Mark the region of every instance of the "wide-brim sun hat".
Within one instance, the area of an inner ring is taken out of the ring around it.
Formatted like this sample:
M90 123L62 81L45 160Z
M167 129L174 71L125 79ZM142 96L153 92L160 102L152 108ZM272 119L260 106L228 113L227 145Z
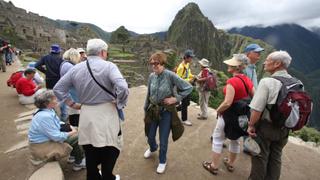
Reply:
M230 66L238 66L242 64L243 63L235 58L237 57L234 57L232 58L224 61L222 62Z
M209 67L209 61L206 59L204 58L200 60L199 63L201 66L205 67Z

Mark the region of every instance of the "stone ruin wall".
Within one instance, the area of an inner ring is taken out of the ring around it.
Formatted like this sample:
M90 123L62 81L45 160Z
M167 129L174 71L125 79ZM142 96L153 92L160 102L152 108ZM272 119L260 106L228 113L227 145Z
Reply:
M89 37L78 36L77 32L73 32L63 29L59 25L57 22L50 19L31 12L27 12L26 10L19 8L15 7L13 4L5 2L2 0L0 0L0 28L8 27L13 28L18 37L24 41L26 41L27 47L21 47L27 49L28 49L44 54L48 53L51 44L56 43L60 44L63 49L66 49L72 47L76 48L79 47L84 47L88 38ZM5 39L7 37L1 37Z

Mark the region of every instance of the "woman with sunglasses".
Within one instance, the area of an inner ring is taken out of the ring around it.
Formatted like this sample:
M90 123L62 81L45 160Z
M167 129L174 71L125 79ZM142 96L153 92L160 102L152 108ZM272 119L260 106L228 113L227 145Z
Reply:
M152 54L149 60L149 65L152 67L153 73L150 74L148 82L148 90L144 108L145 114L144 123L145 121L145 133L148 139L149 148L145 151L144 156L147 160L158 148L158 145L155 138L156 136L157 128L159 127L160 150L159 153L159 164L157 168L156 172L160 174L164 172L166 167L167 162L166 157L168 145L168 141L170 130L172 130L172 137L173 141L179 139L183 135L184 128L177 114L176 103L181 101L181 100L192 92L192 86L187 82L180 78L174 73L166 69L165 66L167 59L166 55L161 52L157 52ZM177 90L174 90L176 86Z

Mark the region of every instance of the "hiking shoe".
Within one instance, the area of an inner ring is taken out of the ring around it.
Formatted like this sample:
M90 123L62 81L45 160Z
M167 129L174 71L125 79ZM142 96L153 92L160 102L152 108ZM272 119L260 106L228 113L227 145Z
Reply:
M80 162L82 163L76 164L78 163L74 163L73 168L74 171L78 171L82 169L86 168L86 162L84 157L82 161Z
M69 158L67 160L68 163L74 163L75 159L75 157L73 156L69 156Z
M151 152L150 148L146 150L144 154L144 158L148 159L149 158L150 158L153 153L154 152Z
M192 126L192 123L188 120L184 121L182 121L183 124L187 126Z
M166 167L166 163L159 163L159 164L156 171L159 175L160 174L164 173Z

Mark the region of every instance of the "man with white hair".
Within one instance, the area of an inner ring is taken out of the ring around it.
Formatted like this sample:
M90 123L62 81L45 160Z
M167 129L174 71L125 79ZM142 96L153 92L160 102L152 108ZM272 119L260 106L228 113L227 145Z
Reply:
M281 166L281 158L282 150L287 143L288 139L289 130L281 126L275 126L271 120L269 111L266 107L268 105L272 105L276 104L278 94L282 86L281 82L273 77L279 77L292 78L292 76L288 74L287 69L290 64L292 59L286 51L276 51L268 55L268 56L264 63L264 70L270 73L271 77L267 77L260 80L258 87L250 104L251 110L251 115L247 131L251 137L255 137L260 147L261 151L258 156L252 156L252 165L249 179L256 180L262 180L269 179L276 180L280 178Z
M117 109L121 109L126 105L129 93L127 84L117 66L111 62L106 61L108 49L108 45L101 39L89 39L87 45L87 49L88 57L87 61L77 64L63 76L54 88L54 92L59 99L64 101L71 107L77 109L81 108L79 126L79 144L83 146L86 158L87 179L120 179L119 175L114 176L112 172L117 159L123 144L120 119L118 116ZM68 93L71 87L74 87L78 95L80 104L72 101L68 95ZM97 167L101 163L101 176ZM113 94L110 94L101 87L103 87Z

